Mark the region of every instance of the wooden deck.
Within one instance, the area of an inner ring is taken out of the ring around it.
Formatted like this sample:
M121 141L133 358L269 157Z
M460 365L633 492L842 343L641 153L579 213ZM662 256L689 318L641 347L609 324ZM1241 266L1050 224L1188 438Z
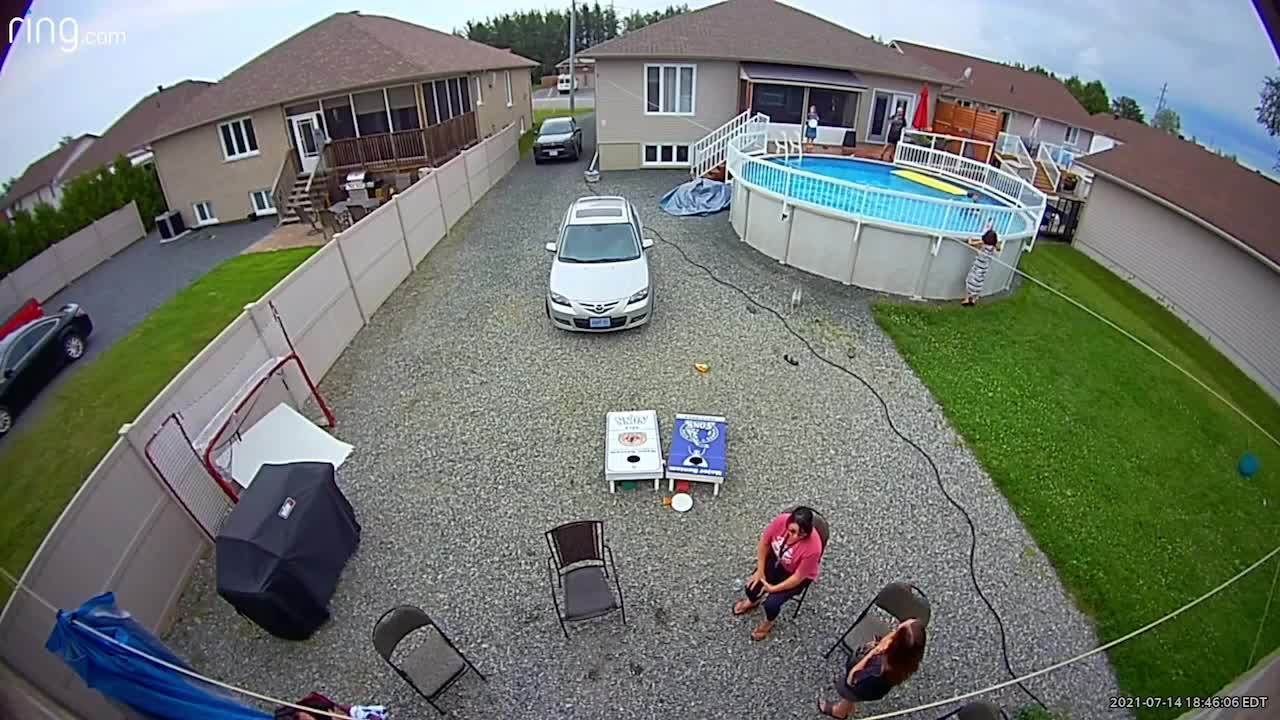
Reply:
M472 111L427 128L334 140L326 145L326 166L337 172L364 169L372 172L398 170L441 165L478 140L475 117Z

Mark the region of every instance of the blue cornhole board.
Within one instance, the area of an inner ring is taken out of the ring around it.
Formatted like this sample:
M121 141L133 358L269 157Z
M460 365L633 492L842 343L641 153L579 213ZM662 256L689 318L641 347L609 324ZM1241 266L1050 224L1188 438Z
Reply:
M725 417L705 415L676 414L671 444L666 466L669 490L674 490L674 480L681 480L714 484L714 495L717 495L726 475L726 437L727 423Z

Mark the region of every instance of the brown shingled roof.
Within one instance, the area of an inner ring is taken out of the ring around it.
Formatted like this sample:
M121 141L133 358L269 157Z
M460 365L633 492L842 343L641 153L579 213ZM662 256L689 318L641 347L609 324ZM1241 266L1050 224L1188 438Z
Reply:
M197 95L213 84L206 81L186 80L167 88L163 88L141 100L120 117L88 148L69 167L65 175L70 178L95 170L100 166L112 164L118 155L128 155L134 151L147 147L154 132L161 122L184 106Z
M1079 158L1075 162L1138 187L1207 222L1280 265L1280 235L1276 231L1277 210L1280 206L1280 183L1193 143L1140 123L1100 115L1095 116L1103 133L1121 140L1123 144L1103 152Z
M446 33L387 17L348 12L335 14L291 36L240 67L194 99L155 130L154 140L209 122L272 105L367 86L386 84L426 76L494 69L532 67L538 64L521 56Z
M949 84L953 78L928 65L858 33L801 10L770 0L727 0L689 13L675 16L601 43L582 52L581 56L600 59L614 57L701 58L765 62L847 69Z
M30 164L23 173L0 199L0 208L7 208L22 197L35 191L41 187L52 184L66 175L62 170L85 137L97 139L98 135L84 134L61 146Z
M937 68L955 78L962 78L966 68L973 68L969 81L956 80L957 87L949 90L947 94L1058 121L1073 126L1089 128L1091 117L1060 81L1046 76L988 60L937 48L901 41L894 42L905 53Z

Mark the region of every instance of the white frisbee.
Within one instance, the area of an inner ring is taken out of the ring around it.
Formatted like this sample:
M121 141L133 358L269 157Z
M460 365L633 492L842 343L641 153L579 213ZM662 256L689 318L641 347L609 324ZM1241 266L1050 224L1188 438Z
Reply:
M692 508L693 504L693 499L689 494L683 493L678 493L673 496L671 505L674 510L681 513L686 512Z

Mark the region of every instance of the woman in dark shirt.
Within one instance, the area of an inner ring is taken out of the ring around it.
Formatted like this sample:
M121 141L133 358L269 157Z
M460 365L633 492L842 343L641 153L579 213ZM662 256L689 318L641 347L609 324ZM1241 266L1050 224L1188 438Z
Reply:
M882 699L895 687L908 679L918 668L925 650L926 636L924 625L917 620L909 619L898 624L893 631L873 645L869 643L849 658L845 672L836 682L836 690L842 699L834 704L819 700L818 709L822 714L839 719L847 718L854 711L856 702L868 702Z

